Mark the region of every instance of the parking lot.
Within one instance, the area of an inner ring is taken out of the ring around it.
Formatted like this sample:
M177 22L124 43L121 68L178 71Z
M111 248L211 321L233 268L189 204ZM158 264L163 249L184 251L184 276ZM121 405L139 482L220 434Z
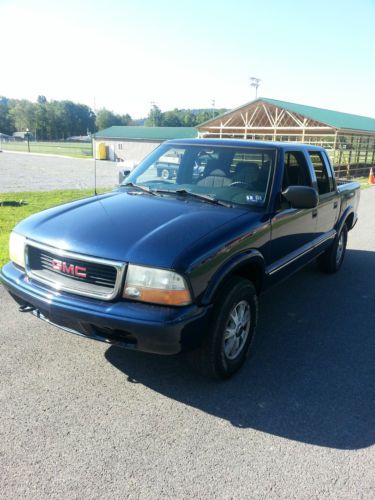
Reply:
M191 372L183 358L155 356L126 351L67 334L28 315L18 313L16 305L0 286L0 330L1 334L0 369L0 498L289 498L371 499L375 494L375 232L374 227L375 189L362 190L359 224L349 235L349 247L342 270L335 276L321 275L314 263L262 297L260 322L253 356L239 374L225 382L209 381Z
M2 151L0 155L0 192L45 191L61 189L86 189L93 188L94 184L95 161L91 159L70 158L66 157L15 153ZM103 188L110 188L115 186L118 182L119 165L114 162L96 160L97 186Z

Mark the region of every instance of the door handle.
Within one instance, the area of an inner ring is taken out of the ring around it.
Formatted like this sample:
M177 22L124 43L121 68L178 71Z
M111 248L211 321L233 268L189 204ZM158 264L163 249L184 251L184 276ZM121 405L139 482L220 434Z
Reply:
M338 203L336 200L333 205L333 209L336 209L338 207Z
M312 218L318 217L317 216L318 212L316 208L315 210L312 211Z

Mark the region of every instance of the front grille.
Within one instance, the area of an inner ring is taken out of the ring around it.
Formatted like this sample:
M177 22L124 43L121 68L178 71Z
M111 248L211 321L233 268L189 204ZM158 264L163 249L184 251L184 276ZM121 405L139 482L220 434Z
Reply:
M114 261L109 261L63 251L32 242L28 242L26 251L27 261L27 271L30 277L54 288L86 296L101 298L107 300L114 298L117 294L121 285L124 268L124 264Z

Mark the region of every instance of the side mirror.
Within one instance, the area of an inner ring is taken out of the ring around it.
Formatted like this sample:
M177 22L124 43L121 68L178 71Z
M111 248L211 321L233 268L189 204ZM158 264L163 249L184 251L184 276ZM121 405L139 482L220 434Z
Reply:
M131 170L128 168L124 168L126 169L120 169L119 172L119 184L121 184L126 177L130 174Z
M293 208L304 209L316 208L319 199L317 191L314 188L306 186L289 186L286 190L282 192L282 196L289 202Z

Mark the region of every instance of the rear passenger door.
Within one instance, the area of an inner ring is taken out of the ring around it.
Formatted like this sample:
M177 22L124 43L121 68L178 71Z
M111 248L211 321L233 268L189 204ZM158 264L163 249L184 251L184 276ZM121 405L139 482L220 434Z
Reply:
M319 195L319 199L317 223L317 236L327 233L334 228L336 222L338 217L339 205L339 199L337 192L331 165L323 152L319 151L309 151L309 156L313 169L314 169L317 182L317 188Z

